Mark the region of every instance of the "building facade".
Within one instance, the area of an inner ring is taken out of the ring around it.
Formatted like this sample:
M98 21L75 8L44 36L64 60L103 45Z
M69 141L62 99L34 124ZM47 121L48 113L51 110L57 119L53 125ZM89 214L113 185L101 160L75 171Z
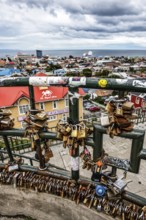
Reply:
M55 87L51 86L49 87L34 87L34 93L35 105L36 109L41 109L45 111L48 115L48 127L51 129L56 126L57 122L61 119L66 119L69 115L69 101L68 88L64 87ZM25 122L23 121L25 117L26 113L30 108L30 104L29 93L28 87L1 87L0 90L0 108L5 108L11 110L12 114L12 116L15 120L15 124L14 128L24 128L25 126ZM79 89L79 95L80 93L79 102L79 120L83 120L83 101L84 91L81 89Z

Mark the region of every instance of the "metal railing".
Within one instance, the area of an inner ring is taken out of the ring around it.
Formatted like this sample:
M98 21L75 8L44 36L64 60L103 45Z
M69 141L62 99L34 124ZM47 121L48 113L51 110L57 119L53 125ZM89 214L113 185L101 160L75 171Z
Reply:
M19 78L19 77L14 79L12 78L0 79L0 86L29 86L30 100L31 109L35 109L34 96L33 86L47 86L51 85L53 79L53 85L65 86L69 86L69 91L73 94L78 92L78 87L108 89L123 91L134 91L146 93L146 80L124 79L125 80L119 79L112 79L88 78L82 77L77 78L71 77L69 78L65 77L61 77L61 82L59 77L43 77L41 81L41 77L33 77ZM131 163L132 167L131 172L138 173L140 166L140 159L146 160L146 149L143 148L143 142L145 133L142 131L133 130L133 132L127 134L123 133L119 136L129 138L133 140L130 158ZM101 156L103 148L103 134L106 132L104 128L102 128L95 124L94 130L94 134L93 141L90 137L86 142L89 146L92 146L93 150L93 160ZM24 130L11 129L11 130L0 131L0 135L4 138L4 140L11 163L14 159L13 156L17 155L11 151L11 147L9 141L7 137L10 136L15 136L24 137ZM79 120L79 103L77 97L72 97L72 101L69 99L69 117L73 124L77 124ZM146 199L138 196L134 194L126 192L128 193L126 199L132 201L136 201L138 203L145 205L146 203ZM39 134L42 139L46 138L50 139L57 140L57 134L52 132L43 132ZM75 180L79 180L79 168L74 170L72 166L71 171L71 178ZM79 148L73 157L73 161L74 160L78 159L79 155ZM112 174L116 176L116 171L117 167L112 166ZM33 159L29 159L31 164L33 165Z

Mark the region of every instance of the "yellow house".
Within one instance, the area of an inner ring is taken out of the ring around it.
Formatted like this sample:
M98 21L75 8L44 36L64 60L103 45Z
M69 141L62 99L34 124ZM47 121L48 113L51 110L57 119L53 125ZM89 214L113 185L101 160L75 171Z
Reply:
M45 111L48 115L49 119L48 120L48 125L51 129L56 126L58 120L62 119L66 119L69 115L69 103L68 88L66 87L55 87L51 86L49 87L42 88L36 87L34 87L34 93L35 105L36 109L41 109ZM0 107L10 109L12 113L12 116L15 120L15 128L22 128L26 125L25 124L23 120L25 117L26 112L30 109L30 107L29 92L28 87L1 87L0 90ZM83 120L83 99L84 91L81 89L79 89L80 98L79 99L79 120Z

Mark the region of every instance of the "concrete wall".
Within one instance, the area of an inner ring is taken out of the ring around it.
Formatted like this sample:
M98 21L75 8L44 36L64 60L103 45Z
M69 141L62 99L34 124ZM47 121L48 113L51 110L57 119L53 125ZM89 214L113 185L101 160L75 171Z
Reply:
M73 201L45 193L39 193L32 191L24 189L17 189L12 187L14 186L0 185L0 214L13 216L17 214L18 215L19 214L32 217L33 218L39 220L87 220L91 219L102 220L107 220L114 219L102 213L99 213L95 211L85 207L84 205L76 205L74 201Z

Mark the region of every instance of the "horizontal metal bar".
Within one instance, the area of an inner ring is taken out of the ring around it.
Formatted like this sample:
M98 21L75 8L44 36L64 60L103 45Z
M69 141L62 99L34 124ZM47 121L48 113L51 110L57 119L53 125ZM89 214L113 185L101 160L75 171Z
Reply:
M13 156L16 156L30 160L32 160L38 162L40 161L34 158L35 157L30 157L25 155L16 153L12 153ZM51 167L52 167L57 169L67 171L65 169L54 165L50 163L48 164L50 168ZM7 154L7 151L0 149L0 152L6 154Z
M142 149L140 153L139 154L139 158L145 160L146 160L146 149Z
M48 176L48 175L55 178L60 178L65 180L66 179L70 179L70 176L68 175L69 171L60 172L56 170L56 173L54 170L53 173L46 170L47 171L40 171L38 168L30 166L25 165L21 165L23 166L20 166L20 170L25 171L29 171L34 172L38 174ZM142 207L146 205L146 199L133 193L126 191L124 191L122 195L122 198L130 202L140 206ZM83 177L78 180L79 185L80 184L87 185L91 183L92 184L96 186L96 183L87 178L83 178ZM0 166L1 170L3 168L5 168L5 164L3 163L1 163Z
M85 144L88 146L94 147L94 143L92 139L91 138L87 138L85 141Z
M4 130L2 131L1 129L0 134L0 136L6 135L9 136L17 136L24 137L25 133L25 130L23 129L12 129L10 130ZM40 132L39 135L42 139L49 138L47 139L59 140L61 140L57 138L57 133L55 132ZM93 147L94 145L94 143L91 138L87 138L86 140L86 144Z
M144 206L146 205L146 198L140 196L136 194L126 191L124 191L123 195L122 193L122 198L130 202L143 207Z
M68 87L72 86L76 87L93 88L110 90L129 91L146 92L146 79L141 80L137 79L120 79L104 78L88 77L90 78L82 77L78 77L78 80L73 77L46 77L39 77L35 76L37 77L16 77L12 78L12 77L0 79L0 87L15 86L30 86L28 85L35 86L48 86L52 85L56 86L60 85L61 86L68 86Z
M70 179L70 173L69 171L65 171L57 169L47 168L47 170L39 170L38 168L26 165L22 165L19 167L21 171L29 171L37 173L42 175L49 176L47 175L54 177L63 178Z
M1 130L0 132L0 136L5 136L3 135L10 136L17 136L24 137L25 135L25 130L23 129L13 129L9 130ZM49 139L54 139L58 140L57 137L57 133L53 132L40 132L39 134L42 139L48 138Z
M135 139L142 137L145 133L145 131L144 130L134 129L130 132L123 132L119 135L118 136L118 137L122 137L126 138ZM97 124L94 124L94 129L98 129L98 132L100 132L104 134L107 134L106 130L107 129L102 126Z

